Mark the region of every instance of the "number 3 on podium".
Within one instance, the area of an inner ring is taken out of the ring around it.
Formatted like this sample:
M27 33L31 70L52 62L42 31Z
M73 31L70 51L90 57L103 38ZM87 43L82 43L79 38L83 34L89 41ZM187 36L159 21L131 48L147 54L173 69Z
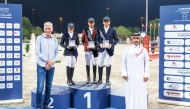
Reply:
M84 98L88 97L87 98L87 108L91 108L91 94L92 93L88 92L84 94Z

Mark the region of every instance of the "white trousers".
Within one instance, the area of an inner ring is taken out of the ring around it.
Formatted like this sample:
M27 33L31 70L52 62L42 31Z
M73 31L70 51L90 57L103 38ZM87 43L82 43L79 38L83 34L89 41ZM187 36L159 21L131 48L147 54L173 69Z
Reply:
M76 63L76 59L75 56L65 56L66 66L68 66L72 68L74 68Z
M101 54L101 52L97 53L99 54L98 57L98 63L99 67L103 67L104 63L104 59L105 60L105 64L107 68L108 67L110 66L112 61L112 56L111 58L105 49Z
M91 51L87 52L85 52L85 57L86 65L90 65L91 60L92 62L93 67L95 64L96 66L97 58L98 57L94 57L93 52Z

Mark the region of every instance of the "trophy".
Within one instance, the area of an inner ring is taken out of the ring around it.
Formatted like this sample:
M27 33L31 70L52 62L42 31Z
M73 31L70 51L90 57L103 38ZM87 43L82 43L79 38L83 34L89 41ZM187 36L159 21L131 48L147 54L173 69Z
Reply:
M75 48L76 47L75 42L75 40L69 40L69 47L71 48Z
M94 49L95 48L94 41L88 41L88 48L90 49Z
M103 40L103 48L109 48L109 40Z

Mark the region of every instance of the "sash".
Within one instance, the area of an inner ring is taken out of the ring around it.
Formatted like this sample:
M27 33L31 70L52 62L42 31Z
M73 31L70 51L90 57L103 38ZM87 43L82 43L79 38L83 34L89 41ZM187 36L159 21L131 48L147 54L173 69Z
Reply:
M90 41L93 41L90 31L91 30L87 30L87 34L89 35L87 35Z
M87 30L88 37L90 41L93 41L92 36L89 30ZM89 50L92 51L94 57L98 57L98 51L96 50Z
M144 47L142 45L139 52L140 53L135 53L136 57L138 57L143 51Z
M105 39L105 38L101 30L102 29L99 29L100 36L104 41Z

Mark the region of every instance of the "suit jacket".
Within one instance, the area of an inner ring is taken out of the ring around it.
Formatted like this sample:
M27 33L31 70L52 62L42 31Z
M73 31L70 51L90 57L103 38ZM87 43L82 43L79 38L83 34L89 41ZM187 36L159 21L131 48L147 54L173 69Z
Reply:
M118 37L116 31L116 30L111 27L110 26L108 30L106 34L105 31L104 27L101 28L101 29L100 29L99 28L97 33L96 36L96 43L98 46L98 52L103 52L105 49L100 48L100 44L103 44L103 38L100 37L100 33L99 30L100 30L101 30L106 40L109 40L109 44L113 45L112 46L110 49L106 49L106 50L110 56L113 56L114 54L114 47L118 42Z
M69 56L74 55L76 56L76 51L78 56L78 54L77 49L71 48L72 49L68 49L67 47L69 44L69 42L70 38L71 40L75 40L76 45L79 46L79 38L77 34L75 33L73 33L73 37L71 38L68 32L66 33L64 33L61 39L60 45L64 48L65 48L63 55L65 56Z
M90 29L85 29L84 31L83 29L82 36L82 43L84 46L84 51L87 52L92 51L95 58L96 57L98 56L97 49L98 48L96 42L96 37L97 31L98 30L94 29L92 34L91 37L92 35L92 39L95 43L95 47L96 45L95 50L91 50L87 49L88 44L88 40L89 42L90 40L88 37L88 32L86 32Z

